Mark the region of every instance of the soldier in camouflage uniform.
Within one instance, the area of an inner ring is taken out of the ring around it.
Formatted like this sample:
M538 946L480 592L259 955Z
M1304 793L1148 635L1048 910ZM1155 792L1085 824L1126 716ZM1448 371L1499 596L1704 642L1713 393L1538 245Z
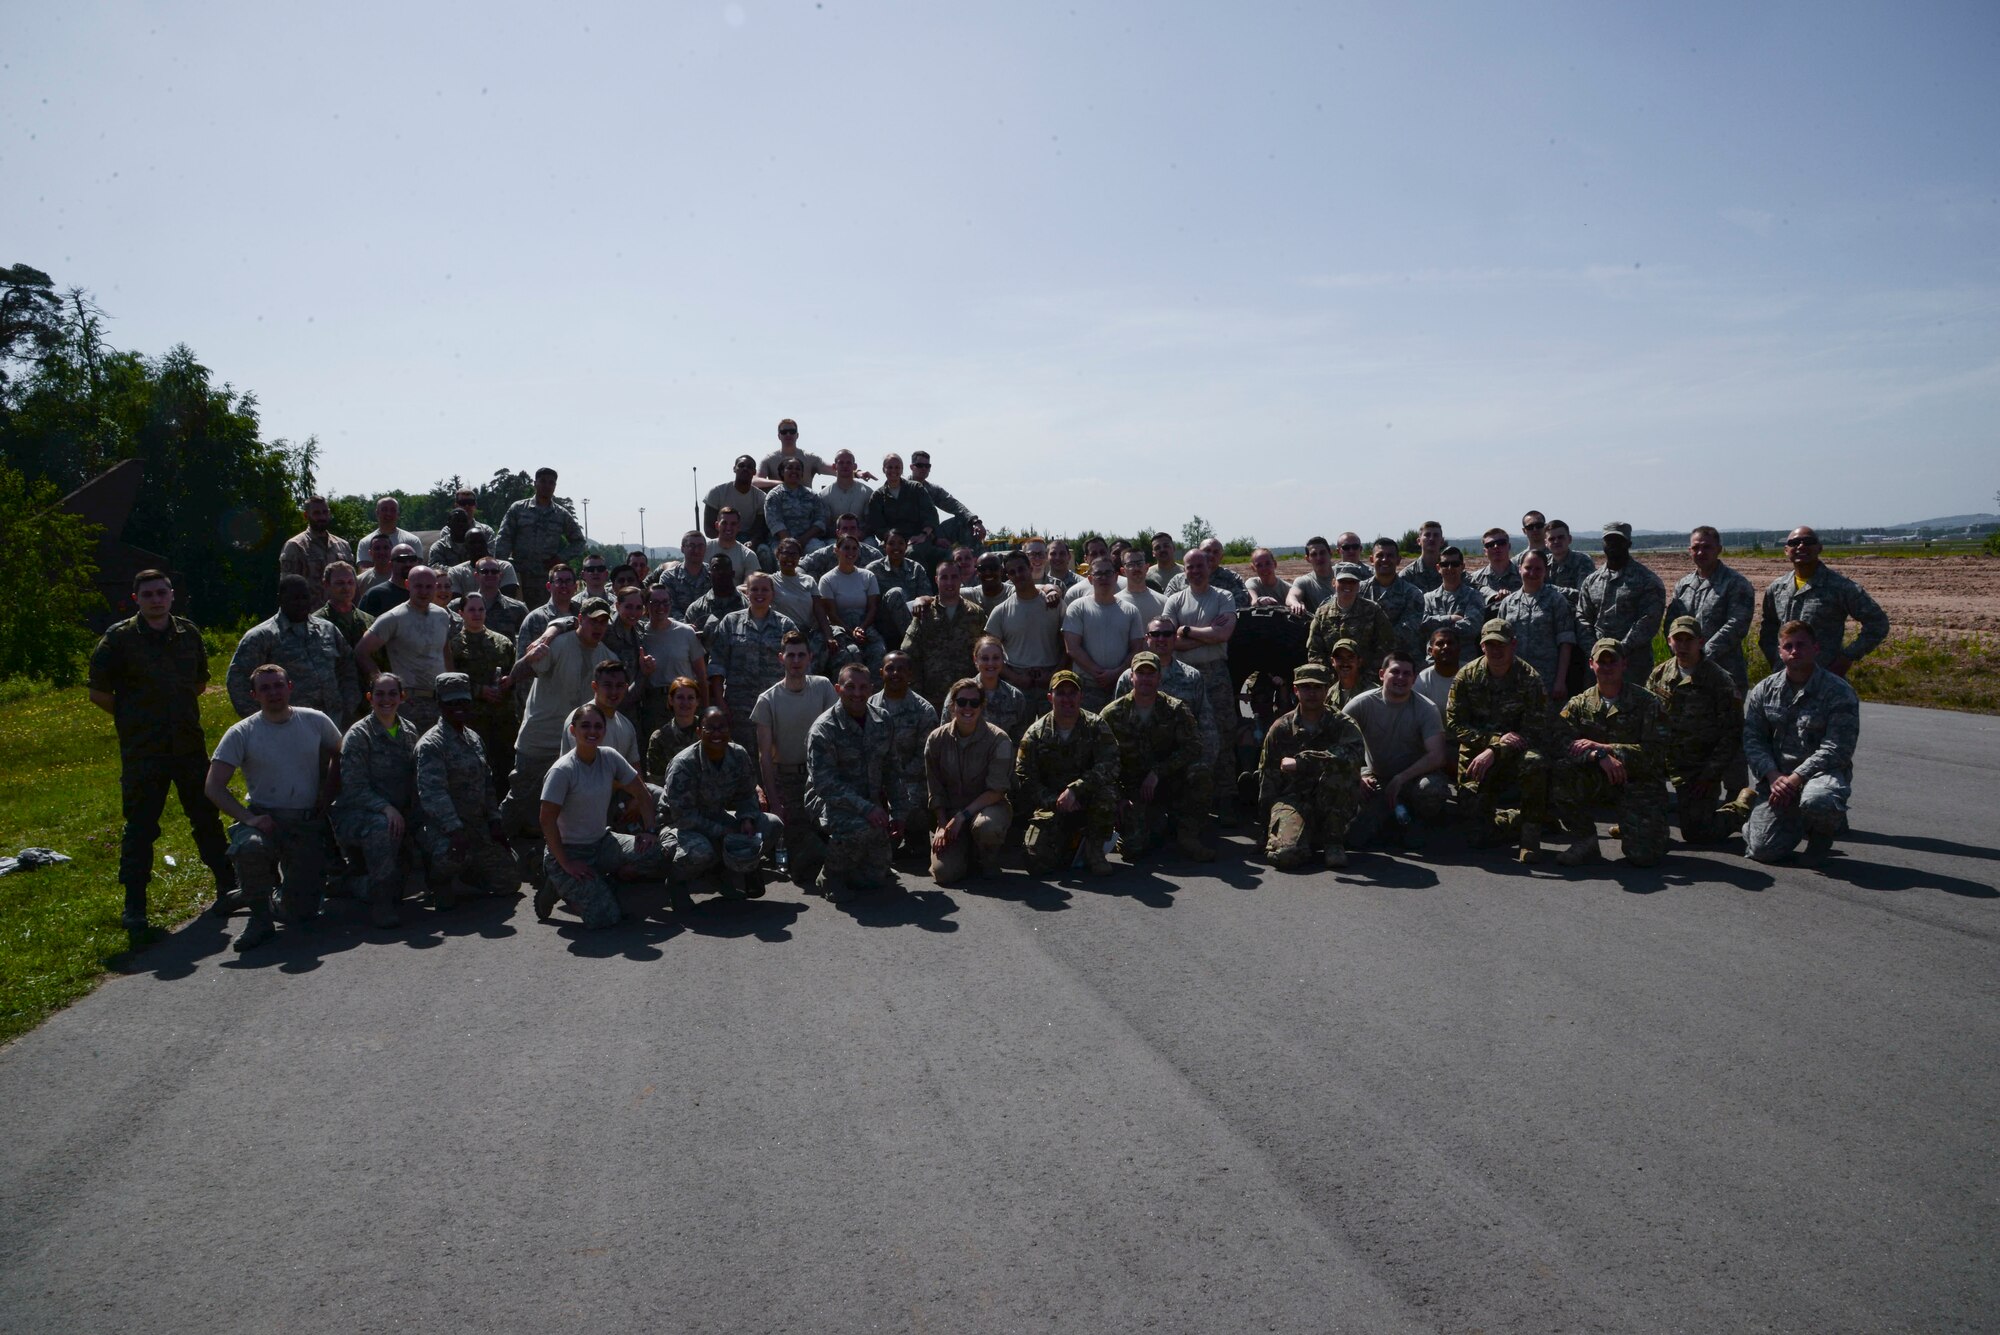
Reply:
M1693 618L1701 635L1700 658L1724 672L1734 685L1739 700L1748 687L1747 664L1742 648L1756 613L1756 594L1746 578L1720 561L1721 543L1718 531L1711 526L1699 526L1691 532L1689 550L1696 567L1677 581L1664 614L1671 621Z
M329 621L313 616L313 593L306 578L288 573L279 580L279 610L273 617L250 628L239 641L226 675L229 698L239 717L246 717L260 709L249 689L250 672L262 664L275 663L286 668L294 684L293 706L317 709L339 722L353 713L361 694L352 647Z
M682 678L669 685L666 692L670 711L663 722L646 741L645 758L645 774L650 784L665 786L668 769L680 753L701 742L700 719L705 710L701 704L698 692L689 679ZM663 813L662 828L671 823L667 813Z
M327 566L337 561L352 564L355 555L348 541L330 531L331 513L329 502L322 496L312 496L303 508L308 527L287 540L281 549L279 561L280 576L296 574L306 579L310 587L313 606L324 601L324 574Z
M1809 858L1826 854L1835 836L1844 831L1859 732L1859 700L1851 685L1817 664L1822 652L1814 626L1796 619L1780 628L1778 650L1782 667L1753 685L1745 701L1743 746L1754 788L1739 794L1733 809L1745 811L1744 838L1746 855L1760 862L1773 862L1787 855L1804 836Z
M1016 750L1014 786L1010 794L1016 811L1029 812L1023 840L1030 871L1046 875L1068 864L1072 842L1080 833L1085 861L1093 875L1108 875L1114 871L1104 849L1114 834L1120 759L1116 739L1099 717L1081 710L1081 678L1067 668L1052 675L1050 686L1051 712L1030 723Z
M1445 544L1442 526L1436 521L1425 521L1418 529L1419 556L1401 569L1401 577L1415 585L1426 595L1440 587L1443 581L1440 565L1440 560Z
M1160 691L1161 665L1157 655L1141 650L1132 660L1134 692L1117 696L1098 717L1117 742L1119 759L1117 823L1121 848L1128 860L1135 862L1162 838L1168 816L1175 817L1177 851L1194 862L1213 861L1215 854L1201 842L1200 832L1210 798L1211 768L1201 760L1201 738L1191 709Z
M918 693L940 710L952 683L970 672L973 647L984 634L986 612L961 597L962 574L955 563L948 559L935 565L936 597L912 604L910 621L900 645L911 657Z
M908 539L902 531L892 529L883 538L884 557L867 565L867 569L876 576L881 600L877 619L885 641L891 648L901 645L911 623L911 609L917 599L934 595L936 591L932 576L923 565L910 558Z
M199 856L217 879L215 911L227 915L237 879L216 809L202 794L209 762L198 700L209 679L208 660L199 630L192 622L172 615L173 587L164 572L148 570L137 573L132 587L139 614L109 626L89 658L88 691L90 702L113 716L121 760L120 781L123 821L118 876L125 893L121 923L130 930L146 928L147 894L160 820L170 786L175 789L190 824Z
M1665 587L1657 575L1630 555L1631 524L1615 521L1604 524L1602 537L1607 563L1585 579L1577 604L1577 630L1579 643L1605 638L1617 639L1624 648L1630 671L1649 672L1653 659L1652 642L1661 625L1666 603Z
M1548 766L1544 751L1549 732L1550 715L1546 687L1532 667L1515 659L1512 623L1497 618L1487 621L1481 635L1481 658L1461 668L1452 683L1446 711L1445 730L1460 747L1460 798L1474 847L1491 847L1505 842L1511 828L1518 838L1520 861L1539 861L1542 828L1547 817ZM1509 784L1517 784L1522 798L1518 811L1499 808L1499 800Z
M1324 844L1324 866L1337 869L1346 865L1345 837L1363 798L1361 778L1366 756L1366 743L1355 721L1327 705L1332 673L1322 664L1307 662L1293 671L1293 687L1299 707L1275 719L1265 737L1260 760L1260 802L1265 811L1265 852L1275 868L1294 871L1305 864L1315 844Z
M830 902L841 903L863 893L893 889L892 854L903 830L887 806L885 771L890 744L890 724L867 706L871 676L860 664L847 664L836 681L841 703L816 720L807 737L807 806L828 837L821 891Z
M1422 651L1425 633L1423 627L1426 590L1401 576L1398 570L1400 550L1395 540L1385 537L1376 539L1372 551L1373 577L1363 582L1360 588L1361 596L1379 607L1388 619L1394 635L1394 645L1415 655ZM1372 670L1380 663L1379 658L1367 665Z
M512 769L514 742L519 722L512 696L511 673L517 659L513 642L507 635L486 625L486 597L476 589L460 601L460 621L447 639L447 651L456 672L465 676L471 687L469 723L478 735L484 757L498 795Z
M834 539L808 554L800 561L799 569L819 580L837 567L838 554L834 547L840 537L853 536L858 544L855 565L862 568L882 559L884 554L880 548L862 537L859 519L850 514L843 514L833 521Z
M683 561L665 565L651 576L650 584L672 590L674 598L673 608L682 620L695 624L688 613L694 602L712 589L714 584L709 568L706 537L698 530L690 530L684 535L681 546ZM731 570L733 586L733 564Z
M729 613L713 624L706 636L711 673L726 677L726 702L731 718L731 736L756 736L751 714L759 696L784 677L780 649L786 633L803 629L772 607L774 586L769 575L760 571L752 573L742 586L746 607Z
M493 556L513 563L521 582L521 599L532 609L546 600L546 571L556 561L573 561L583 554L586 539L574 515L553 500L558 473L551 467L542 467L534 474L534 497L513 502L507 510L493 546Z
M986 697L986 721L1002 728L1017 745L1034 717L1034 704L1025 693L999 675L1005 663L1005 648L997 638L985 635L974 647L973 658L975 674Z
M688 606L685 619L702 639L709 658L711 677L722 675L715 661L712 633L721 620L730 613L745 610L750 605L735 581L735 567L726 554L718 553L710 558L708 570L710 585L707 591L696 597Z
M1396 630L1381 607L1361 596L1360 589L1369 572L1354 562L1342 562L1334 567L1335 595L1320 604L1313 614L1307 641L1307 661L1331 666L1334 642L1344 639L1353 641L1362 663L1377 663L1395 644Z
M1445 547L1438 555L1438 585L1426 593L1422 626L1426 641L1441 627L1449 627L1457 638L1460 660L1468 660L1475 655L1481 627L1488 618L1484 593L1469 583L1463 576L1465 556L1456 545Z
M1598 567L1588 554L1575 550L1571 544L1571 530L1563 520L1550 520L1546 524L1548 567L1547 584L1562 590L1574 608L1584 582Z
M883 688L868 699L869 707L881 716L890 729L889 753L885 762L885 783L890 813L901 826L908 845L926 849L931 832L924 744L939 725L937 710L912 690L912 666L909 656L898 650L885 656L882 668Z
M662 809L671 814L677 845L673 866L674 876L685 883L720 865L727 876L730 898L757 898L765 892L761 858L783 836L780 820L758 808L756 766L743 746L731 742L727 710L712 705L701 712L698 744L680 749L667 766ZM671 721L660 733L677 729Z
M1552 699L1560 699L1568 694L1569 660L1579 651L1576 621L1567 596L1546 583L1547 559L1542 552L1529 551L1521 560L1522 587L1502 597L1493 615L1515 626L1517 657L1535 670L1552 692Z
M1481 538L1485 564L1468 570L1465 580L1483 594L1488 610L1496 608L1501 598L1519 588L1521 581L1517 565L1511 559L1511 538L1505 530L1496 527L1486 531Z
M400 924L399 906L404 884L403 850L415 846L422 813L416 799L415 745L418 740L414 726L397 715L405 693L395 674L381 673L370 688L371 712L346 731L341 750L341 786L332 806L333 829L337 842L350 859L366 868L371 920L376 927L392 927Z
M1859 584L1820 562L1821 543L1813 529L1803 526L1790 532L1784 545L1794 571L1773 581L1763 594L1759 646L1775 672L1779 662L1780 627L1793 619L1809 624L1818 645L1817 667L1843 678L1851 664L1877 647L1887 636L1891 627L1885 612ZM1852 642L1844 642L1845 623L1850 617L1859 624L1860 632Z
M327 602L314 612L315 616L333 625L352 648L364 637L373 620L372 615L359 609L356 603L358 588L356 570L344 563L334 563L326 572L324 586Z
M1663 702L1666 724L1665 770L1674 788L1681 836L1689 843L1717 842L1741 828L1741 815L1721 809L1723 794L1741 787L1735 779L1742 771L1742 704L1727 673L1703 654L1702 626L1693 616L1680 616L1670 626L1669 641L1674 656L1654 668L1645 687Z
M1597 680L1563 706L1557 722L1554 801L1557 817L1573 841L1556 859L1563 865L1576 866L1597 860L1600 854L1593 807L1614 805L1625 861L1642 868L1655 865L1664 857L1668 840L1668 796L1665 779L1666 717L1660 698L1625 679L1627 667L1623 644L1608 636L1593 643L1590 660Z
M1341 638L1333 643L1330 654L1332 660L1329 672L1329 708L1343 711L1347 703L1363 692L1373 688L1364 671L1356 642L1347 638Z
M777 543L787 537L797 540L806 554L816 552L830 543L831 520L825 501L809 487L802 459L794 457L783 461L780 467L781 485L765 494L764 517L769 540L758 553L763 562L775 567Z
M441 721L417 741L414 754L417 796L424 818L419 840L428 860L428 881L435 904L444 909L457 904L454 882L470 884L489 896L511 893L520 883L518 864L508 846L495 795L495 785L481 738L474 723L477 706L472 679L462 672L443 673L435 681Z

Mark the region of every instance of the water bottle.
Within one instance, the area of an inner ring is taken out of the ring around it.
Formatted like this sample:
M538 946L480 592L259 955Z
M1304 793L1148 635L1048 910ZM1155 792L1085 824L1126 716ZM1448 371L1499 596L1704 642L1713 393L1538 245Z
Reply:
M1394 809L1394 819L1399 826L1408 826L1411 822L1411 817L1407 805L1399 801Z

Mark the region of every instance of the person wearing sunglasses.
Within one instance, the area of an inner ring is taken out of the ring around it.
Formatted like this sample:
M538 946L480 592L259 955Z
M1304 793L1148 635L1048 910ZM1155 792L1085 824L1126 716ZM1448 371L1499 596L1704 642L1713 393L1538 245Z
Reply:
M1511 539L1504 529L1494 527L1485 531L1481 540L1486 560L1485 566L1468 571L1468 580L1485 596L1489 610L1497 606L1501 598L1520 587L1520 576L1511 559Z
M1439 630L1451 630L1457 642L1459 659L1468 659L1476 653L1478 637L1486 616L1484 594L1466 580L1464 552L1454 544L1438 552L1437 571L1441 583L1425 596L1422 627L1428 644Z
M1817 666L1843 679L1852 663L1869 653L1887 638L1891 625L1884 611L1858 583L1821 563L1822 545L1814 529L1802 525L1787 536L1784 547L1793 569L1770 583L1763 596L1759 631L1760 647L1774 670L1779 663L1781 628L1786 622L1799 621L1808 625L1818 646ZM1852 618L1860 629L1854 641L1844 642L1846 621Z
M925 742L924 763L928 797L934 828L930 838L930 875L940 887L963 881L970 870L987 877L999 874L1001 854L1013 816L1007 795L1013 781L1014 747L1005 730L984 719L985 693L976 678L966 677L953 682L948 693L948 720L930 733Z

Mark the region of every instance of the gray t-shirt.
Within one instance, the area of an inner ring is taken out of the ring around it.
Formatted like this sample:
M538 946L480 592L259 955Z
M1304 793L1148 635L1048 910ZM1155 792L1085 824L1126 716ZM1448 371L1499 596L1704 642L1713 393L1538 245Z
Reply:
M414 604L405 602L377 617L369 629L383 642L393 672L407 691L432 691L437 675L445 670L444 648L451 631L452 616L443 609L427 606L420 613Z
M1132 651L1131 641L1143 636L1143 621L1135 609L1117 599L1101 604L1093 597L1069 604L1063 613L1063 632L1079 636L1084 653L1101 668L1114 669L1119 668Z
M779 763L785 765L805 765L807 756L807 739L812 723L840 701L833 683L825 677L809 675L802 690L794 692L781 681L760 694L752 710L752 723L771 728ZM758 754L757 739L746 739L746 749Z
M1297 593L1309 612L1315 610L1319 604L1334 596L1333 580L1330 576L1324 579L1310 570L1291 580L1291 590Z
M1210 628L1226 616L1233 617L1236 610L1233 595L1212 585L1199 595L1191 588L1183 588L1167 598L1160 614L1173 619L1178 627ZM1178 660L1196 667L1226 660L1229 648L1226 643L1206 644L1176 651Z
M874 489L857 478L844 488L836 479L823 488L820 493L830 517L837 520L843 513L864 520Z
M986 632L1002 641L1009 665L1019 668L1047 668L1055 666L1061 660L1062 646L1059 633L1063 615L1060 609L1048 607L1039 591L1023 602L1011 591L987 612Z
M869 597L879 596L879 584L873 572L858 568L848 573L835 568L818 579L818 596L833 602L838 613L838 624L850 628L857 625L866 612L866 602Z
M704 505L719 512L725 507L733 508L741 517L742 530L747 531L755 520L762 515L765 499L765 492L753 486L747 495L736 490L734 476L728 480L711 489L704 498Z
M781 571L771 575L774 588L773 608L790 618L802 628L810 628L816 626L815 601L819 594L819 584L812 575L796 570L789 577Z
M219 742L212 758L241 770L248 790L248 805L274 809L310 809L318 802L322 752L339 752L342 738L339 729L327 715L311 708L292 707L289 718L277 723L256 712L230 726Z
M1342 710L1357 724L1366 744L1367 770L1386 781L1423 758L1429 740L1442 734L1442 719L1434 703L1416 691L1400 705L1390 703L1379 688L1366 691L1349 700Z
M1455 678L1443 676L1432 666L1426 666L1418 675L1415 687L1416 692L1423 695L1433 703L1442 717L1446 709L1451 685Z
M569 712L592 699L591 676L598 661L617 660L618 654L602 642L588 649L573 631L560 633L550 642L547 656L531 666L534 674L516 743L518 751L532 758L559 754Z
M565 846L586 846L595 844L607 831L607 816L613 792L636 775L636 770L619 752L600 745L592 762L584 763L573 750L559 757L546 774L541 792L541 801L558 803L562 807L557 820L559 837Z
M621 712L612 712L600 745L600 750L616 751L635 767L644 762L635 724ZM560 749L564 755L575 750L575 738L569 731L575 721L577 710L572 710L563 722Z
M647 684L663 690L675 679L681 677L695 677L694 661L705 656L698 634L691 626L676 620L668 620L648 628L643 640L644 650L655 658L655 670Z

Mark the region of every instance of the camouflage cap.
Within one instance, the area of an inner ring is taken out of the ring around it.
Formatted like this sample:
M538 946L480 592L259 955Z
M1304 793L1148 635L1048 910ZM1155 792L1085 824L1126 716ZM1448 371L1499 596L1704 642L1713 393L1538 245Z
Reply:
M1699 622L1693 617L1684 615L1674 619L1669 629L1669 639L1674 635L1685 633L1700 637L1701 629Z
M1595 661L1607 655L1624 658L1624 648L1620 641L1609 637L1604 637L1595 641L1591 648L1591 661Z
M1082 684L1081 679L1077 673L1069 669L1062 669L1052 675L1049 682L1049 688L1051 692L1064 685L1076 686L1080 691Z
M1359 650L1359 643L1350 638L1343 637L1335 641L1331 648L1332 653L1337 654L1344 650L1358 656Z
M1485 622L1482 628L1480 639L1481 644L1495 642L1514 643L1516 636L1514 626L1507 620L1495 617Z
M434 687L436 698L440 703L459 701L469 702L472 698L471 680L467 674L455 672L439 673L434 680Z
M1142 667L1147 667L1156 672L1161 669L1161 662L1158 655L1150 651L1141 651L1133 656L1129 667L1135 672Z
M586 597L577 604L577 613L579 620L601 616L609 620L613 612L607 600L599 597Z
M1292 677L1293 684L1315 684L1326 686L1330 684L1330 674L1326 666L1318 663L1308 662L1295 668Z
M1602 535L1607 536L1615 534L1622 536L1629 541L1632 535L1632 524L1622 521L1609 521L1603 524L1601 531Z
M1352 562L1341 562L1334 566L1332 576L1336 581L1351 579L1362 582L1372 578L1372 572L1362 565Z

